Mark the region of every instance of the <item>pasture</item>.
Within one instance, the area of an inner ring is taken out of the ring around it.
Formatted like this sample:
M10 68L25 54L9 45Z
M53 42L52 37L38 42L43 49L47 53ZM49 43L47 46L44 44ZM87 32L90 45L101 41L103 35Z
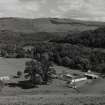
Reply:
M22 58L16 59L12 58L8 59L9 58L4 58L0 57L0 76L8 76L6 75L10 76L16 74L17 71L24 71L25 66L25 62L29 60L30 59L25 58L21 59Z
M39 105L60 105L91 105L89 104L96 105L104 105L105 103L105 83L105 79L100 78L100 79L85 81L82 82L77 84L79 92L76 90L72 88L66 86L66 81L65 81L58 79L54 79L51 84L50 82L48 85L39 85L33 88L28 89L24 89L18 86L11 87L7 86L4 87L0 93L0 104L5 105L11 105L9 104L18 105L34 105L32 104ZM23 58L25 59L18 59L10 58L12 59L4 58L0 58L0 76L9 76L11 77L16 74L17 71L21 71L23 72L25 68L25 62L31 59L29 59ZM74 70L60 66L54 65L54 67L57 73L66 72L71 73L69 74L83 75L84 73L80 71L76 70ZM9 82L19 82L17 81L24 79L22 78L13 80L13 78L9 78L12 80Z

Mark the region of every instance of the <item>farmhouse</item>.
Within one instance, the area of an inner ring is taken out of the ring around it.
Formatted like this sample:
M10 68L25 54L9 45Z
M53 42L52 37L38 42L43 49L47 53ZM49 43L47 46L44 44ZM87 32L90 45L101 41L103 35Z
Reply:
M26 45L28 46L24 46L23 49L26 51L31 51L34 47L30 45Z
M34 47L30 45L26 45L28 46L24 46L23 49L25 52L25 57L30 58L34 57L33 56L33 51L32 51Z
M73 83L74 82L78 82L87 80L87 78L86 77L82 77L80 78L72 79L71 82Z
M5 46L1 49L1 53L2 57L9 58L15 58L17 56L16 51L17 48L16 45L7 45L9 46Z

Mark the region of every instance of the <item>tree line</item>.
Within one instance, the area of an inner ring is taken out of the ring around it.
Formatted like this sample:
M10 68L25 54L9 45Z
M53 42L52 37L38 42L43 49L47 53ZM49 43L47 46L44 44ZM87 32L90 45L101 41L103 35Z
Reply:
M105 50L100 48L101 49L97 48L92 48L86 47L79 45L75 45L68 43L43 43L41 44L42 43L35 45L34 49L33 50L34 54L33 52L34 58L35 59L39 60L43 54L46 54L46 57L48 57L50 61L55 63L59 65L65 66L73 69L78 69L84 71L86 71L90 69L93 71L99 72L101 73L105 73L105 65L104 67L105 63Z

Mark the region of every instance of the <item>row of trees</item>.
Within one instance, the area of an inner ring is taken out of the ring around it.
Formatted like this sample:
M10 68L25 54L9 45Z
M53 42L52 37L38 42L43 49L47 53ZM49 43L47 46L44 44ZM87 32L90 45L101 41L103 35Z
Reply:
M2 57L13 58L22 58L27 57L28 58L32 57L32 51L29 49L25 50L24 46L8 45L7 45L0 47L0 54Z

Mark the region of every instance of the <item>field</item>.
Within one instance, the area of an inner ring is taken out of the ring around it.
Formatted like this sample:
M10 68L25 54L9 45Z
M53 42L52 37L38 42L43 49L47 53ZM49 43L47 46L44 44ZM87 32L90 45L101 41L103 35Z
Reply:
M25 59L9 59L0 57L0 76L6 76L6 75L10 76L16 74L17 71L24 71L25 63L28 59L23 58Z
M74 88L67 87L66 82L58 79L54 79L53 82L47 85L40 85L34 88L26 89L21 88L23 87L15 86L13 87L5 86L0 93L0 105L105 105L105 79L99 78L100 79L85 81L77 84L78 90L72 89ZM25 62L30 59L16 59L0 58L0 76L9 76L10 78L10 82L15 82L19 81L19 79L13 80L11 77L16 74L17 71L22 71L23 73L25 66ZM83 72L76 70L74 70L60 66L54 65L55 70L56 68L57 73L65 72L69 72L71 74L76 74L83 75ZM23 79L22 77L21 81Z
M30 95L32 96L28 95L26 96L18 96L12 97L14 96L6 97L1 97L0 100L0 105L105 105L105 96L100 96L90 95L92 96L85 95L87 96L79 95Z

